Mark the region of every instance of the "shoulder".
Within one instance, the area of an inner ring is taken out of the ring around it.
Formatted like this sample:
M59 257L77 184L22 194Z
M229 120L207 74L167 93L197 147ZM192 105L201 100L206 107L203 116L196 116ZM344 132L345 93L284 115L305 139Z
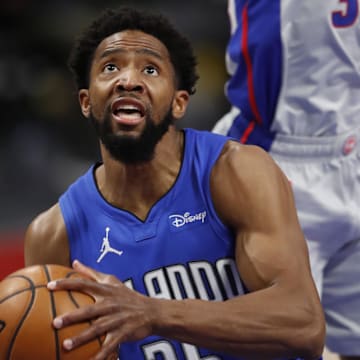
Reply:
M25 261L26 265L29 265L37 263L59 263L65 265L69 265L68 241L66 228L59 205L58 203L47 210L38 215L30 224L26 231L25 238Z
M238 220L240 215L245 220L251 216L250 210L259 214L265 211L264 204L272 204L273 208L282 201L291 201L292 192L289 182L281 170L269 154L260 147L251 145L245 145L232 141L228 141L213 168L210 181L211 187L211 192L215 207L218 211L220 217L225 216L225 220L231 218L230 222L233 226L236 221L236 215ZM254 221L253 216L250 221Z
M212 174L214 181L221 179L224 180L224 174L228 179L228 176L235 176L239 180L243 180L242 184L245 186L249 180L257 182L267 182L274 176L283 176L282 172L270 155L264 150L258 146L252 145L244 145L234 141L228 141L225 145L213 169Z
M54 234L62 231L65 226L59 204L57 203L47 210L39 214L31 223L27 231L27 235L35 235L39 237L47 237Z

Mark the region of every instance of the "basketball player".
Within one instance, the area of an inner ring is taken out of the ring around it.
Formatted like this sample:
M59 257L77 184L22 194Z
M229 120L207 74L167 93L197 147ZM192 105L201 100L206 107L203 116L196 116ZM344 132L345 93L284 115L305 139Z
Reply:
M324 306L327 323L327 346L334 352L341 354L343 359L360 359L360 211L359 207L360 191L360 118L360 37L359 0L296 1L229 0L229 11L231 26L231 37L228 45L227 62L231 77L226 87L228 97L232 105L231 111L215 125L214 132L230 135L243 143L259 145L270 153L291 181L302 228L308 241L313 275Z
M64 342L63 346L69 351L99 335L106 334L106 339L96 359L104 359L119 346L119 359L209 360L294 358L315 359L323 353L324 323L322 308L311 275L306 244L298 222L291 189L286 178L264 150L253 146L246 146L220 135L188 129L178 130L174 125L184 114L197 79L196 63L190 43L161 16L145 14L131 9L122 9L117 12L108 10L92 23L75 45L70 64L75 75L82 114L93 122L100 140L102 162L94 165L63 194L57 204L37 217L31 224L26 234L25 257L26 265L53 263L70 266L89 277L89 281L64 279L48 285L51 290L74 289L88 293L96 299L96 305L57 317L53 322L56 328L83 321L93 321L89 329Z

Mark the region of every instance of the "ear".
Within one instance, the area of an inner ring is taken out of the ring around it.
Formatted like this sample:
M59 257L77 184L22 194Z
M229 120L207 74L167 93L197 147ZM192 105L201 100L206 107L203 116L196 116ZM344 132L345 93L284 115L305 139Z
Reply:
M91 108L89 93L89 90L87 89L80 89L78 95L78 97L81 109L82 112L85 117L88 118L90 114Z
M190 95L187 91L183 90L177 90L172 105L172 113L175 119L179 119L183 117L185 114L189 100Z

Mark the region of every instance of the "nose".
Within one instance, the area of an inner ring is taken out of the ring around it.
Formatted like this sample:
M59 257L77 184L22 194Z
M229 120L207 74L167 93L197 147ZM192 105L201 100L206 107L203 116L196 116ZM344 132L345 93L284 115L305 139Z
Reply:
M144 87L138 75L135 70L128 70L120 73L119 77L117 81L116 86L117 91L127 91L138 92L142 93L144 91Z

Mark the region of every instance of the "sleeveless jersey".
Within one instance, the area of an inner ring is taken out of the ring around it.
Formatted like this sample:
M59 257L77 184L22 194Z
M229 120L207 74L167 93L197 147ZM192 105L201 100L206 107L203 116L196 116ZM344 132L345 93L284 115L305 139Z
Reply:
M360 104L360 53L359 41L360 37L359 0L229 0L229 12L231 28L231 37L228 45L226 58L228 71L231 76L226 86L226 94L233 107L232 118L224 119L220 130L221 119L213 131L227 134L240 140L244 143L257 144L268 150L277 134L300 137L319 137L336 136L356 127L359 122Z
M145 221L142 221L131 213L115 207L106 202L99 192L94 179L94 166L74 183L61 197L59 202L67 230L70 248L71 260L77 259L101 272L113 274L128 286L146 295L157 298L174 299L195 298L220 301L245 293L234 260L234 238L217 216L212 203L209 186L210 172L228 138L210 133L203 133L188 129L185 132L185 147L183 161L179 175L170 190L153 205ZM118 358L126 360L154 359L171 360L221 359L228 360L236 358L156 336L152 336L140 341L121 344Z

